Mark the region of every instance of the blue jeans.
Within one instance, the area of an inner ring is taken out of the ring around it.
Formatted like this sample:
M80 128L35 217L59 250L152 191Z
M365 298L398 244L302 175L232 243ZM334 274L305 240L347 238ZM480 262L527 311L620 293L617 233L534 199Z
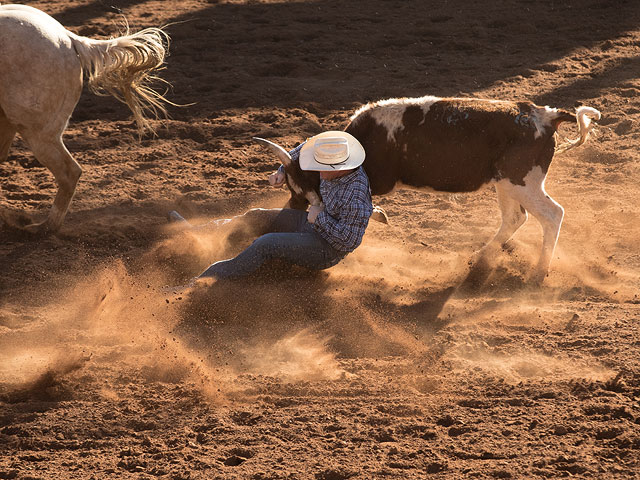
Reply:
M321 270L336 265L347 253L336 250L314 230L312 225L307 221L307 212L293 209L253 209L245 214L226 220L217 220L208 225L231 230L231 234L238 232L261 235L246 249L234 258L217 262L208 267L198 278L211 277L221 279L242 277L253 273L268 261L279 260L313 270Z

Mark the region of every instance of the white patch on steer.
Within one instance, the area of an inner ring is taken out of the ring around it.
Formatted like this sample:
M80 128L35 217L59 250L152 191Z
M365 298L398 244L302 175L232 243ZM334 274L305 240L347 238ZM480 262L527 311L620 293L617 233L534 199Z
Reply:
M524 185L513 184L509 178L504 178L496 182L496 183L501 185L506 191L510 192L514 190L523 190L525 196L529 196L531 192L544 192L544 184L546 177L540 166L536 165L527 173L523 179Z
M442 99L431 95L417 98L393 98L370 103L360 108L349 118L352 122L367 111L376 122L387 130L387 137L388 141L395 141L396 132L404 128L402 120L405 111L408 106L419 106L423 111L426 116L432 104Z
M302 196L303 192L303 191L301 187L296 183L291 175L287 175L287 177L289 185L294 192Z
M532 111L532 115L533 122L536 128L536 133L534 134L534 138L540 138L544 133L547 128L552 126L552 122L558 117L558 111L556 108L552 108L548 106L543 107L538 107Z
M544 228L551 228L559 230L564 212L561 206L546 193L545 186L546 175L540 166L535 166L527 174L524 178L524 186L516 185L511 185L511 190L519 192L519 202L537 218ZM553 239L552 248L555 248L556 239Z

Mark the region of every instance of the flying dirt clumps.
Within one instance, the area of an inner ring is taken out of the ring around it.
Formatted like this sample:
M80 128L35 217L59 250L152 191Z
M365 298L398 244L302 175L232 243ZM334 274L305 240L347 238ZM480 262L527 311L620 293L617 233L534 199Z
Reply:
M45 371L32 380L27 380L24 384L5 387L6 392L0 391L0 400L10 403L18 403L31 400L48 401L59 401L72 398L72 387L67 381L66 377L71 373L81 369L91 359L90 355L71 355L55 359Z

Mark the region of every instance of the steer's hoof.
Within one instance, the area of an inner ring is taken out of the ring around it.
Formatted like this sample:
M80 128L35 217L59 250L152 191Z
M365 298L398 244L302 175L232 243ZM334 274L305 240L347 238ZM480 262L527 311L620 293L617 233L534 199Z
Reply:
M467 275L458 287L458 292L466 294L474 294L479 292L482 288L492 272L494 270L487 260L481 257L472 264Z

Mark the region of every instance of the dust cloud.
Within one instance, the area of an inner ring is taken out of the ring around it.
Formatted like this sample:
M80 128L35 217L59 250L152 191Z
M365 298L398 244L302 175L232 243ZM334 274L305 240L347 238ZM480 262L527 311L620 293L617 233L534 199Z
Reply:
M224 222L213 223L202 220L193 222L204 227L186 230L180 225L169 225L166 238L158 242L128 271L120 261L104 266L56 293L58 299L13 322L25 324L3 336L1 382L24 396L41 379L57 385L62 378L84 368L87 363L139 370L144 380L174 383L192 381L213 401L238 392L232 380L238 375L249 374L278 377L286 381L336 380L346 375L339 358L378 357L406 355L430 360L427 370L437 370L437 358L453 358L466 368L480 366L513 381L523 377L556 376L605 377L611 373L597 367L570 372L565 361L532 352L499 357L469 349L462 339L446 347L449 357L442 357L442 345L434 345L434 334L451 323L497 322L495 329L520 318L535 324L530 312L576 291L614 295L630 295L631 290L624 290L624 275L593 267L607 260L598 255L578 259L569 246L559 250L548 285L541 289L528 287L525 275L537 256L537 244L525 236L523 241L514 242L494 259L494 270L476 293L470 296L455 289L468 271L469 252L433 252L421 245L367 236L361 248L329 271L309 272L294 268L265 268L252 278L197 287L183 291L169 287L189 280L213 261L231 256L250 242L248 230L225 234ZM424 391L422 376L406 371L402 381ZM59 363L69 353L78 360Z
M28 318L14 320L15 327L2 337L0 347L3 368L0 372L0 382L11 395L37 390L37 385L60 383L64 377L83 369L87 365L99 367L138 368L149 378L171 382L198 381L205 391L218 391L209 386L214 375L195 353L183 347L171 332L176 322L175 307L160 286L136 279L128 273L121 261L98 269L72 286L61 288L54 294L48 293L48 298L57 297L40 307L34 307Z
M452 361L454 369L464 371L472 369L478 369L494 376L504 379L507 383L516 384L523 381L543 380L548 382L557 381L564 381L576 379L592 381L606 381L615 376L615 372L590 360L571 358L559 358L535 352L519 351L510 351L500 354L495 353L486 345L465 343L457 346L445 356L444 360Z
M346 374L340 366L334 354L326 349L327 339L323 339L306 329L276 341L275 343L259 344L252 347L246 347L240 352L246 357L245 370L254 374L282 377L286 381L294 381L303 380L307 381L328 380L335 380Z

